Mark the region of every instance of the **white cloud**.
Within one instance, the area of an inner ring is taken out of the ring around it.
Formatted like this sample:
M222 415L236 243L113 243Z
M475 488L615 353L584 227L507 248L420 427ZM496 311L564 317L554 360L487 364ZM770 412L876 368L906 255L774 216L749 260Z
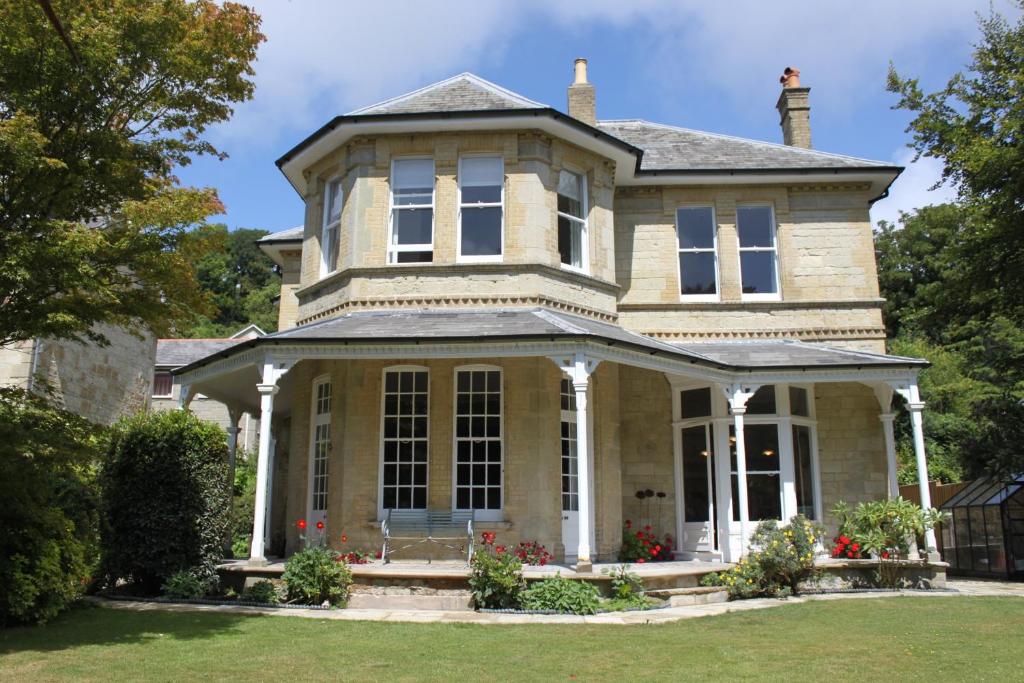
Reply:
M442 3L402 0L382 2L339 2L328 0L253 0L269 41L262 46L257 64L257 92L217 134L237 140L287 131L290 139L323 123L323 112L340 113L456 73L500 62L513 50L516 37L531 26L556 27L568 36L593 24L636 24L634 49L646 56L655 79L676 99L691 84L723 90L737 102L761 101L778 87L775 78L787 63L813 69L817 106L828 108L847 107L861 85L881 83L890 55L904 55L908 70L913 71L919 49L938 36L970 36L976 31L973 12L987 8L987 0L955 0L938 9L935 0L864 0L853 11L848 4L799 0L782 5L756 0L744 0L730 4L672 0L559 0L447 0Z
M871 217L873 225L882 220L892 223L897 223L901 212L907 213L924 206L940 204L955 199L956 193L952 187L945 185L932 189L941 178L942 170L942 161L931 157L923 157L914 163L913 159L914 153L908 149L901 149L894 156L895 163L907 168L893 184L887 198L878 201L871 207Z

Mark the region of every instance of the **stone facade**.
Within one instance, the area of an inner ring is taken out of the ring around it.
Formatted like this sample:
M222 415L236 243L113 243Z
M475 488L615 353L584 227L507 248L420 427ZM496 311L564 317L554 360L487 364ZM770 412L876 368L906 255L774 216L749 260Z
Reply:
M59 405L97 424L109 425L121 417L145 410L149 405L153 362L157 340L151 335L135 336L120 328L104 326L100 329L110 342L103 346L91 342L39 339L0 351L0 384L40 391L48 386Z

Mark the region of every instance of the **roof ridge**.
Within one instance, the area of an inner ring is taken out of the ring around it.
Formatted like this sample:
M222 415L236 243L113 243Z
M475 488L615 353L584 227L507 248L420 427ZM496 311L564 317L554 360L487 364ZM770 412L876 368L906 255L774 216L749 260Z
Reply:
M548 310L539 309L532 309L531 313L545 321L557 326L564 331L576 334L588 334L588 331L583 328L575 326L569 321L564 320L559 316Z
M801 340L793 339L777 340L783 343L804 346L814 348L826 348L832 351L848 355L898 360L919 361L922 359L910 357L888 354L884 354L854 349L850 349L824 344L812 344Z
M479 87L501 96L515 100L529 107L550 108L548 105L532 100L467 71L426 85L419 88L385 100L347 112L345 116L358 115L388 105L392 105L405 100L410 99L432 89L462 80L466 80Z
M802 155L817 156L822 156L859 162L866 162L873 165L884 166L885 162L855 156L804 148L778 143L701 130L649 121L645 119L615 119L601 120L597 122L598 126L604 124L627 123L637 123L687 133L712 137L739 142L768 146L774 148L788 150Z

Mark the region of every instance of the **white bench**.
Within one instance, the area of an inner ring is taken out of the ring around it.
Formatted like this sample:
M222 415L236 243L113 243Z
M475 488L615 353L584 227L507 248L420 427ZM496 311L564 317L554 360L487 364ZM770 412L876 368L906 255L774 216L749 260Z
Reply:
M388 509L385 519L381 523L381 530L383 538L382 559L384 563L390 562L390 554L424 543L433 543L452 549L466 552L467 562L471 561L473 553L474 535L473 527L474 511L448 511L417 509ZM412 541L398 548L391 548L392 541ZM449 544L461 541L465 544L458 546Z

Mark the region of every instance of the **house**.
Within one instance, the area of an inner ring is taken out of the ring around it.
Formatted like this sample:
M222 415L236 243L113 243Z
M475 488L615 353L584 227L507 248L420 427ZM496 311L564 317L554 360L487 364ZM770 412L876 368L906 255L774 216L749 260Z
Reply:
M265 332L252 323L227 338L202 339L180 338L158 339L152 374L151 408L156 411L173 410L179 408L183 399L180 385L172 374L173 370L225 350L242 341L263 336ZM190 399L190 409L200 418L218 425L227 433L232 457L239 446L246 452L255 447L257 436L257 424L250 413L238 406L221 403L199 393Z
M38 338L7 347L0 347L0 386L12 386L35 392L49 392L57 405L100 425L110 425L122 417L144 410L149 406L150 386L156 341L153 335L145 332L135 335L120 327L101 325L95 329L106 337L108 344L102 345L92 342Z
M304 227L267 237L264 246L290 274L281 302L281 331L243 342L177 370L182 386L260 415L258 481L251 563L301 547L300 518L313 530L321 522L329 544L373 548L380 542L379 522L392 510L473 510L477 531L493 530L505 544L534 539L580 570L617 556L626 520L641 520L676 540L676 558L736 560L759 519L787 519L798 513L828 522L832 505L896 495L892 402L897 393L910 409L922 482L927 478L917 377L926 361L886 355L868 207L885 194L902 169L884 163L812 150L808 91L788 69L778 101L784 144L760 142L637 120L599 120L585 60L578 59L565 113L467 73L337 117L285 153L277 165L305 203Z

